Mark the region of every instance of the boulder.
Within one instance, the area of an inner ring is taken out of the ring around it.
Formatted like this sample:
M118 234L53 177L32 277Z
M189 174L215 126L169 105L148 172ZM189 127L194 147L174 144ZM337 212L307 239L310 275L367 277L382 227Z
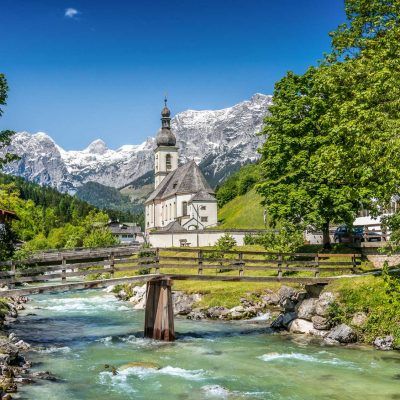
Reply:
M31 346L26 342L22 340L20 340L15 343L15 346L22 350L26 350L30 349Z
M296 291L291 287L289 287L284 285L282 286L281 286L278 292L279 302L281 303L285 300L294 300L296 296Z
M298 306L297 310L298 318L304 319L310 321L315 314L316 304L318 300L314 298L310 298L302 301Z
M311 319L312 322L315 329L320 330L328 330L330 329L332 324L328 318L322 317L318 315L314 315Z
M296 304L294 301L288 298L287 298L280 301L280 305L286 312L290 312L295 310Z
M368 318L367 314L363 312L358 312L354 314L351 323L351 325L358 327L359 327L363 326L366 322Z
M391 350L393 349L394 337L390 335L389 335L385 337L378 337L374 340L373 344L377 349L386 351Z
M271 328L276 329L280 329L287 328L290 322L297 318L297 314L294 312L288 312L290 313L280 314L271 324Z
M132 288L132 295L129 299L129 302L133 304L134 305L133 309L143 309L145 308L146 296L146 284L142 286L136 286Z
M341 343L351 343L356 342L357 338L356 333L354 332L352 328L345 324L340 324L332 329L327 336L328 339L334 341Z
M320 295L320 296L317 301L315 306L315 310L316 314L324 317L328 316L330 306L334 303L335 299L335 297L333 293L329 292L325 292Z
M293 333L307 334L311 334L314 330L313 323L304 319L296 318L298 319L295 319L289 323L289 331Z

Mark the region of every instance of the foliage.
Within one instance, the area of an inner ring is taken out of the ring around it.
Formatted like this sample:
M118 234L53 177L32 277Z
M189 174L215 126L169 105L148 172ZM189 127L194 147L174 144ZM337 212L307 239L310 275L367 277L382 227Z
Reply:
M6 79L4 75L0 73L0 106L1 106L6 105L8 87ZM11 139L15 132L8 130L0 131L0 150L4 149L7 146L11 143ZM4 156L0 157L0 170L6 163L19 159L16 155L6 152ZM3 113L3 109L0 107L0 118Z
M352 29L353 43L361 44L357 53L344 59L331 59L316 68L309 68L305 74L299 75L290 72L276 84L270 115L265 120L264 133L267 139L261 150L262 156L261 169L262 181L257 187L263 198L271 222L286 220L292 223L310 225L323 230L325 242L329 243L329 225L333 222L351 225L360 209L369 208L372 215L377 214L380 207L384 208L398 191L400 151L399 131L400 95L400 55L399 28L388 24L387 31L374 35L374 40L356 39L356 32L360 32L359 28ZM363 6L370 8L365 0L347 0L348 10L356 8L364 10ZM337 34L335 44L344 52L345 34ZM383 3L375 0L374 5Z
M10 224L6 223L7 224L0 224L0 261L8 260L9 259L13 256L14 252L14 244L16 240L16 236L15 234L12 230Z
M243 195L250 191L259 180L260 176L258 164L249 164L244 166L238 171L225 180L221 186L217 188L216 195L219 207L222 207L237 196Z
M226 233L218 239L215 246L217 251L224 252L229 251L233 249L236 245L237 244L234 238L228 233Z
M291 253L296 252L304 244L304 240L302 230L290 224L286 224L285 226L282 226L280 230L270 230L263 234L257 235L246 235L244 239L245 245L262 245L268 252Z
M372 343L376 337L380 337L389 335L393 335L396 347L400 349L400 316L398 312L400 305L400 277L389 273L387 267L383 269L383 277L370 277L342 280L333 284L340 287L328 287L328 290L333 290L339 292L339 298L333 305L330 310L331 318L338 323L345 323L350 325L354 314L358 312L364 312L367 316L367 320L361 327L352 326L357 332L360 341Z

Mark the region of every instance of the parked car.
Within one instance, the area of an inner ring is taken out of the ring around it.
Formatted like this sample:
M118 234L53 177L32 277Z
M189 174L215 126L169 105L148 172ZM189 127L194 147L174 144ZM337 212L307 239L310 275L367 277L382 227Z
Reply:
M380 241L385 240L385 237L379 232L373 230L369 230L369 229L363 226L357 226L350 228L344 225L338 227L335 231L334 236L334 241L338 243L346 243L363 242L368 241L366 242Z

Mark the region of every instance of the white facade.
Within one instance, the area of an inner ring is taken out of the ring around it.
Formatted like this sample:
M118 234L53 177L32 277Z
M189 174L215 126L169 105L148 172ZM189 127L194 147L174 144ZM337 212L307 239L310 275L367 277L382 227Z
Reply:
M177 169L178 167L178 151L177 147L171 146L159 146L155 151L155 158L154 162L155 170L155 188L157 188L162 181L168 174L168 173Z

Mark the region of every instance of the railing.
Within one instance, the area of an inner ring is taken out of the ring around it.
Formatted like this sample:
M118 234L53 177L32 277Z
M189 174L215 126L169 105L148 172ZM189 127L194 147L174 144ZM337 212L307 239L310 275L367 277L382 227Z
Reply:
M111 249L98 249L85 252L70 252L52 253L25 260L4 262L0 263L0 284L13 288L16 285L43 282L60 279L62 283L80 277L85 279L91 275L95 277L102 276L102 279L113 279L118 272L120 277L129 272L134 275L161 274L172 275L177 279L189 279L194 275L188 272L194 269L198 275L203 275L204 271L214 272L215 279L235 275L242 277L252 270L258 276L248 277L252 279L273 278L280 279L286 276L304 278L305 274L295 275L299 273L311 273L312 277L319 278L322 273L338 274L358 272L358 268L361 263L359 254L286 253L261 252L257 251L228 251L222 252L215 250L180 248L161 249L145 249L141 250L130 248L115 248Z

